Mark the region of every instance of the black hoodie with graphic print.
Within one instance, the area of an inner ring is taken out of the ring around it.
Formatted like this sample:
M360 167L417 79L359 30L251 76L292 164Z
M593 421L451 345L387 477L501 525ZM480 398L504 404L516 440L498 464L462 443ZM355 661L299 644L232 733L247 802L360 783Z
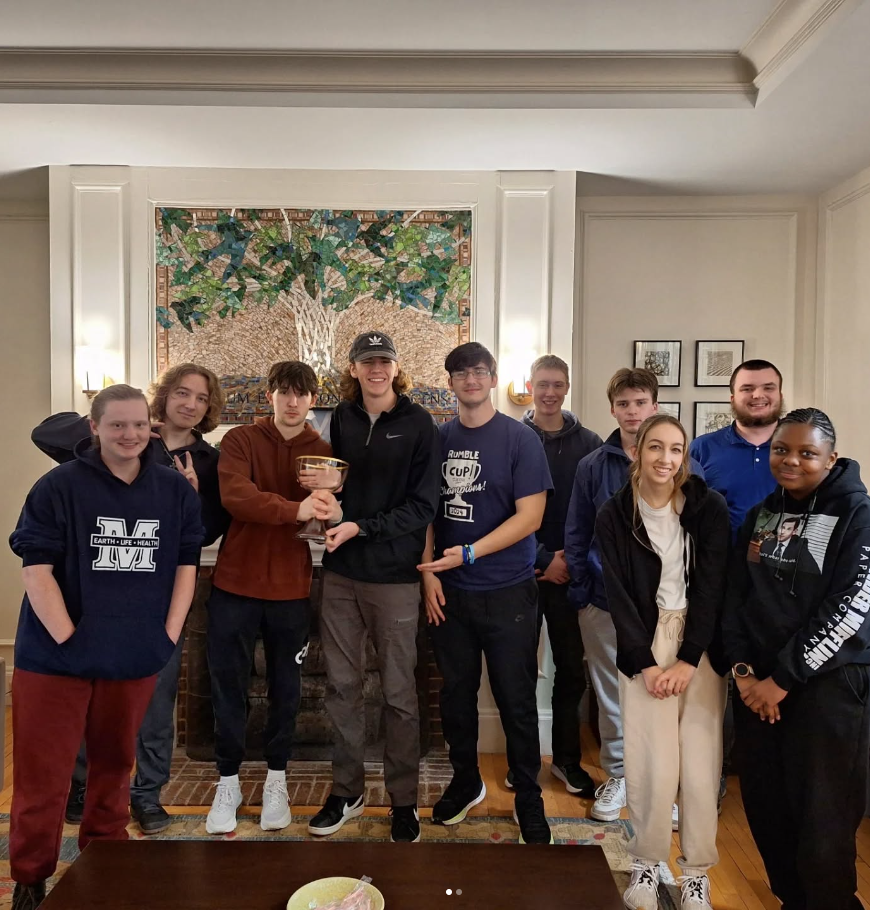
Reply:
M857 462L841 457L815 493L803 500L794 500L781 486L749 512L740 531L732 557L723 623L724 646L729 663L746 662L752 666L758 678L772 677L783 690L849 663L870 664L870 499L860 476ZM773 542L784 519L791 519L797 531L779 552Z

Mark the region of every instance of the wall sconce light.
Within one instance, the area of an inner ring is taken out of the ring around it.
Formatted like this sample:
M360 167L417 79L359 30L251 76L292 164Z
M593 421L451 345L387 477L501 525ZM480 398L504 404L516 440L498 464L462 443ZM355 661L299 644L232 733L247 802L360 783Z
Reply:
M527 407L532 404L533 397L530 390L530 368L537 356L533 350L526 350L513 355L508 358L508 369L507 374L510 379L507 391L508 399L517 406Z
M76 365L81 384L82 391L90 401L104 388L114 383L107 369L111 355L105 350L89 346L82 346L77 349Z

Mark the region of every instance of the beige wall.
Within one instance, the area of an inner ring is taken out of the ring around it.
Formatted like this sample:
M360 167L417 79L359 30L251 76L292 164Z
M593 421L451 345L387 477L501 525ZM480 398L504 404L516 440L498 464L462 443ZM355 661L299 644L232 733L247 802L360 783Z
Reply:
M778 364L784 375L784 388L788 404L809 404L816 390L812 361L815 284L816 232L815 200L808 198L755 197L737 198L598 197L578 199L578 284L573 401L584 423L606 437L615 427L605 393L608 378L620 367L632 365L634 340L681 340L682 362L680 387L661 389L660 400L681 402L683 423L692 435L695 401L728 401L728 388L694 387L696 340L744 339L746 357L760 357Z
M49 246L48 217L44 207L0 202L0 310L2 317L0 336L0 364L6 377L3 451L4 481L0 488L0 655L7 659L7 668L11 670L11 654L21 598L20 563L8 548L7 539L15 525L27 490L52 463L34 448L29 439L31 428L48 413L50 388L49 327Z
M819 226L819 287L820 313L818 338L819 358L821 363L820 380L825 408L831 417L838 432L840 454L857 459L865 469L865 483L870 469L870 430L868 426L866 394L870 381L870 360L867 353L870 336L870 167L824 195L820 201Z

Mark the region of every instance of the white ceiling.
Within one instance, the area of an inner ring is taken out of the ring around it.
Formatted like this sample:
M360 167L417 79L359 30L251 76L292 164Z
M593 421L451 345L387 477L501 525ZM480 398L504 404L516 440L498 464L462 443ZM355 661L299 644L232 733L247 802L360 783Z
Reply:
M738 109L636 109L526 110L274 108L0 104L0 195L28 194L46 183L36 176L21 184L8 175L52 163L233 167L433 169L561 169L581 171L580 192L754 193L821 192L870 164L870 3L865 3L827 35L824 42L758 107ZM396 47L502 49L733 49L743 45L775 3L762 0L610 0L566 3L512 0L510 17L505 2L457 0L425 5L426 15L416 16L417 3L393 4L388 17L386 1L322 0L291 25L275 1L270 19L261 0L246 3L243 23L225 0L175 0L170 15L168 0L140 4L134 20L128 4L98 0L66 4L41 0L15 4L10 17L6 0L0 42L8 46L135 46L200 46L392 49ZM345 11L347 27L339 30L330 23Z
M387 50L485 50L644 51L739 50L770 13L779 0L502 0L304 0L149 0L140 4L117 0L4 0L0 47L179 48Z

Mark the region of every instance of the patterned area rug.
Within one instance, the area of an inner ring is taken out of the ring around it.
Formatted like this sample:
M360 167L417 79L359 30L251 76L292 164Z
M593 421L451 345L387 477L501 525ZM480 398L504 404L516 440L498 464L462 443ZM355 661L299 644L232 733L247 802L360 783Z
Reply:
M602 847L619 890L624 892L629 880L630 858L625 848L632 833L630 821L624 820L608 823L584 819L550 817L550 822L557 844L566 846L591 844ZM424 819L422 823L422 839L427 842L453 842L459 845L466 843L518 844L518 829L514 822L507 818L475 817L451 828L433 825ZM306 830L310 816L297 815L286 829L278 832L262 832L257 816L242 816L235 833L221 837L226 840L306 841L311 839ZM389 818L364 816L347 823L330 841L367 840L389 842ZM207 840L212 838L205 832L205 815L178 815L167 830L149 839ZM8 848L9 816L0 813L0 910L7 910L11 905L13 885L9 876ZM77 827L65 825L58 873L51 883L56 882L78 855ZM676 910L679 906L679 891L668 868L663 865L659 898L661 910ZM128 829L132 840L147 840L132 823Z

